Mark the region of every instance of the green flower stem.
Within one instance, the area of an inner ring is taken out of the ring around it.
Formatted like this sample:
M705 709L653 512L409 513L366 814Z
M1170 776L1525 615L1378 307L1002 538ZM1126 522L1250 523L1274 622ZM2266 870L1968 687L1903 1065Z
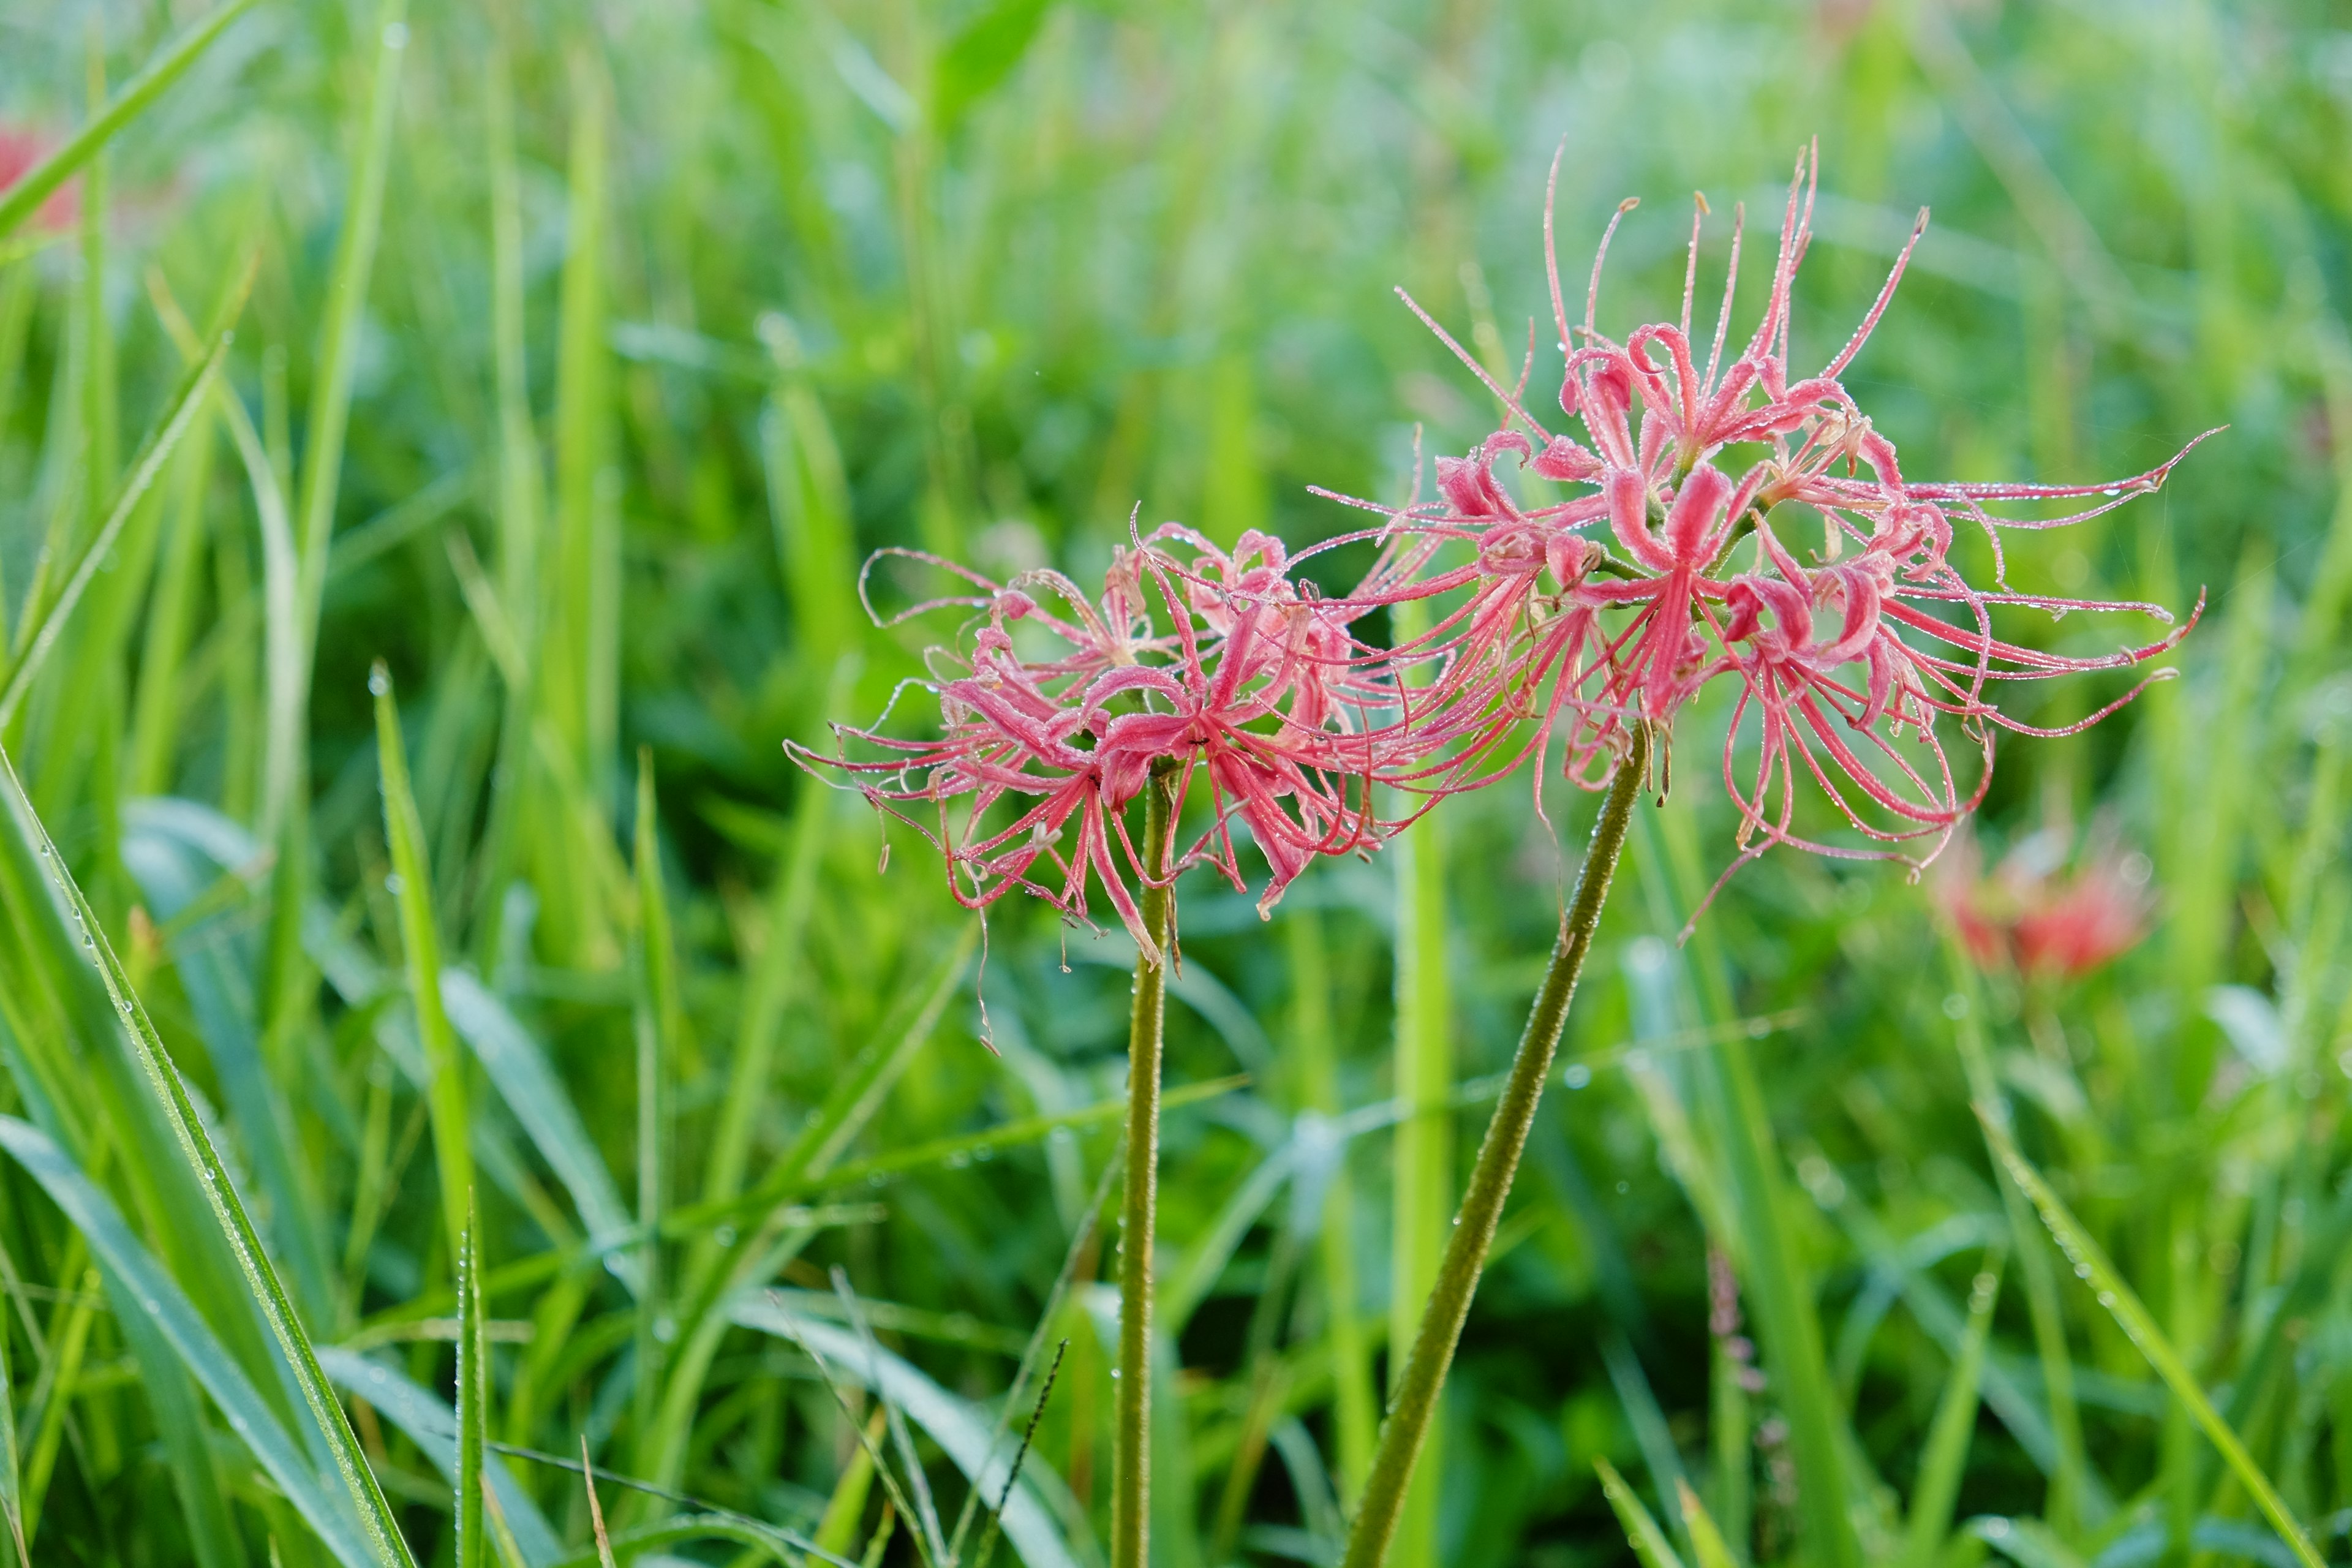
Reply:
M1149 1563L1150 1326L1166 966L1172 944L1173 888L1160 884L1165 876L1173 795L1171 771L1156 765L1146 795L1145 876L1140 906L1146 930L1159 952L1139 952L1131 1001L1126 1174L1123 1190L1119 1249L1120 1326L1113 1470L1112 1568L1146 1568Z
M1342 1568L1377 1568L1386 1558L1417 1458L1423 1446L1556 1053L1562 1027L1622 848L1633 807L1647 772L1651 742L1646 727L1635 726L1631 751L1617 772L1593 832L1573 899L1454 1221L1439 1273L1382 1428L1359 1512L1352 1524Z

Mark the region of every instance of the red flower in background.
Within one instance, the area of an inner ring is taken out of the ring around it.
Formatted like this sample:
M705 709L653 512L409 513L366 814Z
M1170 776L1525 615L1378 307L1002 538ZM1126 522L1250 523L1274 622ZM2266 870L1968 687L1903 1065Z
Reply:
M2148 932L2156 901L2148 887L2150 866L2144 856L2102 844L2070 867L2066 862L2067 838L2063 833L2044 832L2029 837L2010 852L1991 876L1983 875L1975 844L1967 844L1939 889L1964 944L1980 968L2011 966L2027 976L2079 980L2137 945Z
M0 194L4 194L40 163L55 146L52 137L23 126L0 125ZM32 217L33 225L55 233L70 230L79 219L79 179L64 184L44 200Z

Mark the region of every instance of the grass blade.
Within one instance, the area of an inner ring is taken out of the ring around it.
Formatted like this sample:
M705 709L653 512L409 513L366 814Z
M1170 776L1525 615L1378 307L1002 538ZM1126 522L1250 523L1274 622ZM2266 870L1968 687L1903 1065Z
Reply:
M1930 1568L1948 1534L1979 1407L1981 1380L1993 1309L1999 1296L2000 1259L1997 1252L1988 1256L1974 1280L1966 1330L1932 1420L1922 1453L1906 1528L1903 1561L1910 1568Z
M359 347L358 337L380 232L387 174L394 139L400 70L407 45L406 0L384 0L379 16L369 93L363 111L358 155L344 193L343 220L331 268L307 429L297 516L297 547L299 558L298 665L307 684L313 656Z
M883 1386L868 1391L891 1401L934 1442L971 1484L992 1497L1003 1486L1012 1468L1012 1447L992 1436L992 1424L975 1406L948 1392L917 1368L884 1349L870 1355L856 1333L793 1309L771 1296L739 1300L731 1313L736 1323L795 1342L823 1357L835 1375L863 1384L869 1376ZM1030 1568L1078 1568L1065 1534L1086 1527L1072 1500L1040 1458L1031 1455L1003 1510L1003 1532ZM1048 1497L1064 1524L1059 1529L1045 1509Z
M604 668L615 627L599 626L599 611L609 592L604 578L618 572L618 560L607 562L598 489L608 462L610 353L607 345L604 263L609 132L606 89L601 68L583 52L572 66L573 119L567 178L567 248L561 285L555 421L557 542L554 658L545 660L547 710L590 784L605 776L616 725L610 707L616 695Z
M1620 1522L1642 1568L1683 1568L1682 1561L1640 1499L1604 1457L1593 1460L1606 1498Z
M1355 1230L1356 1195L1343 1144L1331 1153L1317 1242L1333 1370L1337 1490L1342 1510L1352 1507L1370 1468L1380 1414L1361 1321ZM1290 1032L1300 1084L1300 1107L1329 1120L1340 1114L1341 1101L1332 1024L1328 954L1321 914L1311 907L1301 907L1289 914L1289 957L1294 994Z
M454 1482L458 1462L457 1423L454 1411L436 1394L368 1356L345 1347L329 1346L317 1352L322 1367L339 1388L363 1400L422 1453L434 1468ZM486 1451L481 1472L524 1562L531 1568L542 1568L565 1555L559 1535L503 1462Z
M666 1310L660 1230L664 1201L665 1081L676 1060L684 1012L677 996L675 952L660 863L657 804L650 747L639 750L634 841L634 863L638 919L633 1016L635 1054L638 1255L634 1407L642 1472L654 1440L655 1416L663 1382L665 1352L655 1325ZM653 1471L667 1479L667 1466Z
M592 1240L627 1233L633 1224L609 1170L590 1138L571 1094L550 1061L541 1042L495 994L467 971L452 967L442 971L441 992L445 1014L536 1150L562 1184Z
M15 1396L9 1364L6 1331L0 1327L0 1521L5 1524L20 1568L31 1568L23 1526L18 1448L15 1415Z
M242 1441L304 1521L349 1568L394 1563L413 1568L403 1547L398 1556L379 1551L362 1532L362 1525L320 1481L295 1441L171 1276L138 1241L111 1202L45 1132L16 1118L0 1117L0 1143L66 1215L106 1268L115 1275L237 1432ZM378 1529L389 1529L388 1508L378 1514ZM341 1411L329 1399L325 1406L339 1422Z
M312 1415L357 1510L370 1557L390 1568L415 1568L386 1498L359 1449L356 1438L317 1363L306 1331L152 1021L134 993L109 939L42 828L4 751L0 752L0 828L19 853L28 848L43 867L53 897L81 928L106 992L122 1020L122 1034L170 1127L182 1157L201 1185L215 1221L233 1252L252 1301L265 1321L284 1364Z
M2102 1249L2016 1146L2009 1129L1979 1111L1999 1159L2030 1199L2076 1271L2214 1446L2284 1543L2307 1568L2323 1568L2323 1560L2301 1525L2235 1432L2217 1410L2173 1345Z
M83 128L0 195L0 239L9 236L34 214L51 195L100 153L119 131L134 120L199 58L222 32L253 5L253 0L233 0L186 29L140 73L117 91Z
M457 1356L455 1414L457 1431L454 1508L457 1539L455 1557L457 1568L483 1568L488 1558L486 1543L484 1465L487 1415L485 1404L488 1390L480 1285L479 1209L467 1192L467 1220L457 1260L458 1332Z
M31 683L117 540L180 440L195 421L231 342L230 327L241 310L253 272L248 268L244 286L235 290L205 335L208 351L187 371L139 450L103 519L54 597L48 600L0 693L0 733L8 730L29 691Z
M1699 1568L1738 1568L1738 1562L1718 1528L1687 1481L1679 1481L1677 1486L1679 1508L1691 1539L1694 1557Z
M1769 1375L1785 1405L1798 1473L1800 1507L1810 1555L1827 1568L1860 1568L1861 1555L1849 1509L1843 1426L1824 1352L1817 1303L1781 1154L1745 1034L1730 1027L1738 1016L1714 925L1700 923L1690 942L1704 1024L1724 1030L1708 1052L1718 1078L1710 1089L1717 1100L1738 1223L1724 1234L1738 1242L1748 1272ZM1664 864L1655 869L1670 879L1682 909L1696 908L1703 882L1696 872L1696 828L1686 798L1675 797L1654 816L1659 829L1644 847L1663 847Z
M446 1240L453 1258L462 1254L468 1198L474 1184L468 1129L469 1116L461 1058L441 996L439 947L424 830L414 797L391 676L380 660L369 678L374 702L384 829L393 868L406 979L425 1060L426 1091L439 1177Z

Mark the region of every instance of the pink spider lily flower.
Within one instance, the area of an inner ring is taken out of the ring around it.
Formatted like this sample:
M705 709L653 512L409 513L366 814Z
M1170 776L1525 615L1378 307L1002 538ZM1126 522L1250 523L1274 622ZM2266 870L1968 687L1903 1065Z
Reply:
M1596 327L1601 266L1625 203L1603 232L1580 329L1569 324L1545 208L1546 254L1556 322L1567 358L1559 401L1591 445L1551 433L1417 306L1412 307L1525 427L1497 432L1465 458L1439 460L1440 504L1394 512L1394 525L1440 542L1467 542L1473 560L1423 579L1423 592L1462 598L1416 653L1439 658L1445 672L1420 725L1424 739L1500 760L1467 782L1486 782L1517 761L1493 731L1497 718L1534 715L1564 730L1567 773L1589 788L1606 784L1637 721L1664 731L1698 690L1719 677L1738 682L1722 763L1740 816L1738 868L1773 844L1927 864L1984 796L1997 731L2068 734L2111 713L2168 671L2158 671L2084 721L2050 731L2011 718L1993 698L2002 684L2142 665L2178 646L2203 607L2152 641L2088 657L2045 652L1996 632L1993 616L2016 610L2137 612L2170 624L2162 607L2010 592L1996 531L2083 522L2160 486L2195 442L2147 472L2100 485L1923 484L1906 479L1893 443L1874 429L1839 380L1882 320L1927 223L1925 212L1863 320L1818 374L1797 377L1789 369L1793 283L1810 244L1818 158L1800 153L1762 320L1727 366L1742 225L1735 218L1731 272L1703 372L1690 333L1704 200L1694 218L1680 321L1638 326L1620 344ZM1950 563L1954 514L1977 521L1992 542L1998 592L1977 588ZM1786 503L1811 509L1825 520L1822 555L1801 565L1765 520ZM1863 844L1835 845L1798 833L1795 800L1806 778ZM1519 505L1496 470L1505 452L1535 475L1585 489L1543 508ZM2048 520L1993 515L1989 502L2092 502ZM1948 752L1945 729L1955 727L1975 756L1969 784ZM1543 561L1562 588L1546 600L1527 588ZM1746 572L1731 564L1737 544L1753 537L1757 560ZM1743 466L1726 460L1740 446L1764 449ZM1613 552L1586 535L1604 519Z
M836 734L866 755L824 756L795 745L791 753L813 772L843 773L873 805L913 825L941 851L957 901L982 910L1018 887L1084 921L1090 882L1098 882L1136 942L1157 962L1136 895L1157 849L1164 853L1163 886L1192 864L1212 864L1238 889L1245 887L1232 824L1238 816L1271 870L1259 904L1263 913L1318 856L1372 848L1400 826L1374 813L1370 785L1411 749L1413 729L1389 712L1399 701L1391 654L1360 642L1348 626L1375 605L1414 591L1412 546L1383 552L1367 600L1326 600L1288 574L1292 563L1277 540L1252 532L1229 552L1173 524L1114 553L1101 598L1091 601L1061 573L1030 572L1003 586L961 566L912 552L886 552L947 571L969 590L927 599L881 625L946 606L982 613L970 656L933 650L933 663L954 671L925 683L940 702L940 733L913 740L875 727L840 727ZM1205 781L1207 825L1186 841L1139 847L1130 838L1125 813L1160 771L1171 773L1179 817L1198 773ZM929 804L933 823L908 815L914 803ZM1024 657L1023 640L1057 645Z

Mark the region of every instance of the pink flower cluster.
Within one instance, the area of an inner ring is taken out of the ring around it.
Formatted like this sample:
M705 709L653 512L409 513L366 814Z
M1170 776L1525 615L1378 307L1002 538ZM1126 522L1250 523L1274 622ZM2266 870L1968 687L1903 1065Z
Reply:
M1423 315L1508 411L1506 425L1463 458L1437 460L1438 500L1393 508L1337 496L1382 521L1294 557L1257 532L1227 552L1179 525L1129 536L1095 602L1059 573L1034 572L1003 585L926 556L971 590L914 606L976 610L969 652L934 651L940 732L908 740L877 727L843 731L860 755L801 760L845 771L878 806L930 805L958 899L978 908L1020 886L1083 919L1090 875L1144 943L1133 886L1207 861L1242 887L1232 827L1239 817L1271 868L1261 911L1318 856L1370 849L1444 795L1496 781L1557 742L1571 780L1604 786L1643 723L1664 743L1682 708L1714 680L1736 686L1721 773L1739 816L1738 868L1775 844L1925 865L1984 795L1997 730L2067 734L2113 712L2148 682L2063 730L2038 730L2001 713L1997 685L2137 665L2173 647L2197 616L2152 641L2084 658L2053 654L1995 634L1994 611L2131 611L2169 624L2162 607L2010 593L1996 530L2078 523L2158 488L2189 448L2151 471L2097 486L1916 483L1839 380L1883 315L1925 226L1925 213L1862 324L1818 374L1790 374L1791 287L1811 239L1816 165L1801 153L1761 321L1726 363L1742 233L1736 218L1728 279L1703 373L1690 330L1704 201L1694 217L1681 321L1641 325L1619 342L1595 326L1605 233L1579 329L1570 328L1544 218L1554 311L1566 363L1559 405L1585 437L1552 432L1509 390ZM1203 779L1208 801L1160 847L1139 847L1125 817L1156 768L1183 799ZM1377 564L1351 594L1327 598L1297 572L1305 556L1370 540ZM1971 586L1950 562L1956 516L1991 539L1997 591ZM1809 779L1854 837L1843 844L1799 834L1795 801ZM1382 647L1359 635L1367 616L1421 600L1429 630ZM1497 470L1506 458L1565 497L1523 505ZM1994 517L1987 502L2084 502L2057 519ZM1822 542L1803 560L1781 538L1802 517ZM1968 764L1956 768L1946 740L1956 731Z

